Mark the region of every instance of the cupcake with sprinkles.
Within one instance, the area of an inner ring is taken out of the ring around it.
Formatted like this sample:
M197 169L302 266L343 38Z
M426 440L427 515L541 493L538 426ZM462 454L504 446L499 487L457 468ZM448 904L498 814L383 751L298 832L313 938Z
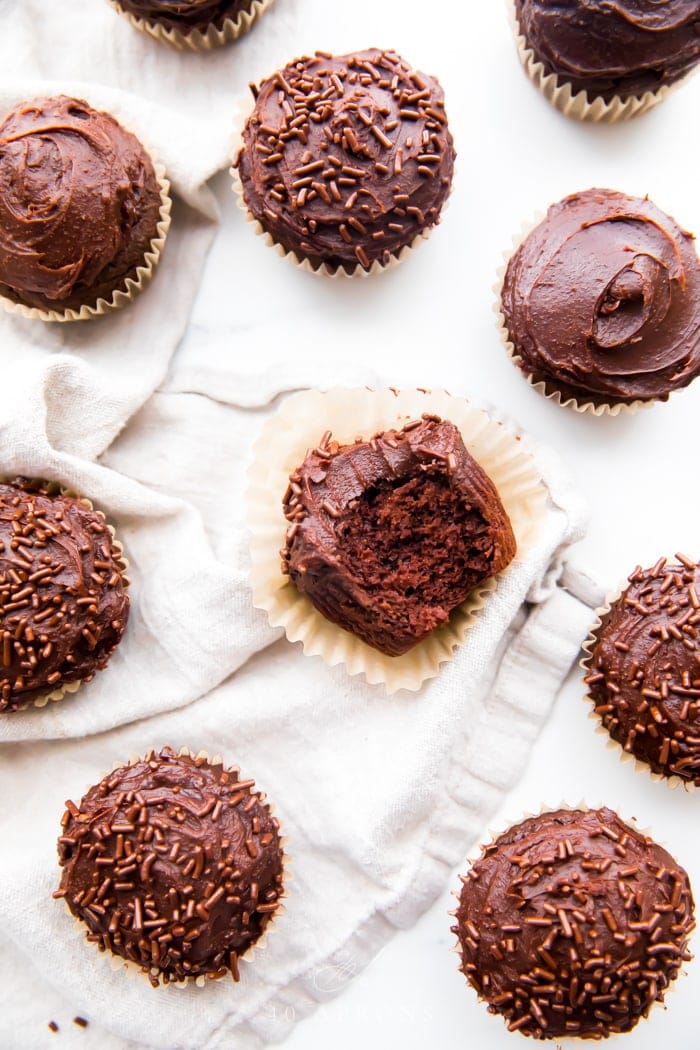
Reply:
M63 899L71 913L87 927L87 941L147 973L153 986L194 979L240 978L238 961L260 940L278 910L283 892L283 854L278 822L252 779L245 779L218 760L165 747L114 771L89 790L78 805L68 801L57 846L63 875L54 897Z
M129 616L126 569L121 547L104 517L87 501L65 493L55 484L16 479L11 483L0 483L0 632L1 636L0 715L13 713L32 704L43 707L49 699L59 700L104 669L123 636Z
M242 144L233 165L244 208L270 242L315 272L355 275L381 270L402 257L438 223L453 180L455 153L445 111L443 90L435 78L416 71L396 53L374 49L338 57L322 52L295 61L254 88L255 106L244 127Z
M492 1013L502 1015L509 1030L541 1041L573 1036L596 1040L632 1030L664 996L689 958L689 937L695 925L693 896L687 873L666 850L607 808L549 811L516 824L485 847L464 878L453 930L458 939L462 972Z
M676 785L700 786L700 565L679 553L674 560L662 558L650 569L635 568L624 591L601 613L599 622L586 644L583 664L587 672L585 680L596 718L626 755L633 756L642 767Z

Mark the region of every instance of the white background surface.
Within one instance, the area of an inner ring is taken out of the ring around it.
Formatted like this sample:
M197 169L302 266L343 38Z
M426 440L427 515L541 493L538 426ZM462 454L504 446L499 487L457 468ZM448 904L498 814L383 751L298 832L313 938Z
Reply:
M271 10L249 37L212 60L231 63L232 110L237 89L299 53L320 48L347 51L375 45L396 48L415 66L440 78L459 157L453 195L442 224L405 265L372 281L326 281L295 270L256 238L235 205L226 174L214 182L224 215L173 381L194 390L213 335L229 338L232 370L254 373L264 364L294 356L326 361L326 379L354 367L384 383L444 387L517 417L535 437L553 444L569 464L592 510L591 527L577 557L590 571L614 584L639 562L648 565L679 548L698 558L697 521L700 502L694 466L700 384L637 416L597 419L560 409L532 391L508 361L494 326L492 288L503 253L523 222L566 193L598 184L651 197L686 227L700 232L697 129L700 77L686 84L656 111L626 125L609 128L571 124L547 105L520 69L502 1L447 3L435 7L411 0L358 0L347 6L320 0L277 0L299 16L285 52L265 47L266 23L278 14ZM356 1046L491 1050L527 1045L488 1015L458 971L447 911L452 905L447 892L412 932L398 935L343 996L325 1005L287 1040L285 1050L355 1050ZM700 798L666 789L622 762L593 731L578 676L573 676L534 752L527 775L504 809L503 822L560 800L602 802L638 818L683 862L700 894L700 845L694 820ZM700 959L669 997L669 1011L658 1010L623 1042L629 1050L656 1050L660 1040L696 1048L700 993ZM47 1034L47 1046L60 1046L60 1037ZM192 99L168 99L190 109ZM121 85L138 91L137 81Z

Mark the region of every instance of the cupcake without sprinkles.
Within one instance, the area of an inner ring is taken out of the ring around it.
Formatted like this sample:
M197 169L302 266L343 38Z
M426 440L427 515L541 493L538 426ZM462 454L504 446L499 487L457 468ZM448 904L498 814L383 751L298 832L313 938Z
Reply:
M250 29L253 24L271 4L273 0L109 0L113 7L127 18L135 28L179 49L206 50L234 41Z
M0 300L10 311L54 321L85 319L126 304L150 277L162 250L170 221L169 185L140 142L108 113L97 111L81 100L63 96L36 99L16 106L0 124Z
M384 268L400 257L437 223L451 187L455 154L445 112L443 91L435 79L414 70L394 52L374 49L338 57L321 53L294 61L255 88L255 106L243 130L243 144L234 162L245 208L270 241L317 272L356 274Z
M569 0L554 4L549 0L513 0L521 59L530 77L550 101L566 115L594 121L616 121L644 112L660 100L700 62L700 9L696 0Z
M593 189L572 195L550 207L544 219L526 235L509 260L501 288L502 334L510 356L533 386L563 404L600 413L655 400L666 401L670 393L688 385L700 372L700 266L693 237L648 199L639 199L606 189Z

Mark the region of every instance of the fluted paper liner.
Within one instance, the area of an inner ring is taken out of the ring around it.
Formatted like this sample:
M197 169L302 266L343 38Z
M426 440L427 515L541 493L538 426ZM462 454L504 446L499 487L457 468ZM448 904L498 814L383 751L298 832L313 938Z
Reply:
M156 21L140 17L123 9L118 0L109 0L111 6L135 28L161 42L169 45L179 50L208 51L233 42L249 31L254 24L272 4L274 0L253 0L249 11L241 11L235 18L227 18L219 29L211 23L204 32L198 28L185 32L172 28L168 28Z
M111 536L113 550L122 578L124 589L127 590L130 585L128 574L129 563L124 554L123 546L116 536L115 530L102 511L95 508L90 500L70 488L55 482L32 478L31 483L38 483L47 487L49 495L57 494L78 500L82 505L96 514L104 521ZM84 685L93 680L94 675L87 679L64 683L59 683L56 687L46 694L29 701L17 710L22 711L32 707L43 708L50 702L57 702L63 699L66 694L74 695ZM10 477L0 475L0 484L13 484L16 480L16 475ZM9 715L16 712L4 712Z
M422 241L427 240L441 222L450 202L452 190L458 172L455 164L452 181L435 222L417 233L411 242L392 254L389 263L384 263L380 260L374 260L368 270L358 264L349 270L342 264L336 267L325 262L315 263L275 240L273 236L249 210L245 200L242 182L238 169L232 165L230 172L232 179L232 189L236 197L237 204L247 220L252 226L255 234L263 238L265 244L274 249L279 257L285 258L293 265L309 273L332 279L346 279L366 278L392 269L407 259L410 254ZM233 157L234 163L243 145L243 131L252 112L249 106L240 105L236 117Z
M689 793L695 791L696 785L693 781L684 779L676 774L666 775L654 771L649 764L637 757L634 753L627 751L622 743L614 739L595 710L595 702L586 685L585 699L590 703L588 717L593 722L596 734L605 740L607 750L616 753L623 762L632 766L638 775L649 777L656 782L664 782L669 789L675 790L682 786ZM591 669L592 650L597 641L597 633L602 624L604 618L629 585L630 580L626 579L607 595L604 604L596 609L593 614L594 619L588 636L582 647L584 655L579 662L579 666L584 672L584 678L588 675ZM669 556L668 561L673 560Z
M110 113L124 128L135 136L150 158L159 187L161 201L156 232L143 259L134 272L122 278L120 286L115 289L109 299L101 298L93 305L83 305L79 308L57 309L44 309L30 306L0 295L0 302L7 312L27 318L59 323L88 320L125 307L149 282L158 263L164 247L171 221L172 202L170 196L170 185L163 165L159 163L154 154L128 126L123 120Z
M101 964L106 965L114 972L123 971L130 980L139 977L158 977L158 987L182 989L195 986L201 988L211 983L232 982L232 973L229 969L219 977L209 977L205 975L190 976L179 980L168 979L167 984L161 980L160 972L156 967L147 972L139 963L120 956L86 940L86 923L70 910L65 898L61 898L66 912L73 924L73 931L81 942L95 948ZM266 938L276 930L277 920L286 910L283 902L287 897L286 889L288 882L293 876L291 870L292 860L287 852L287 838L280 833L279 840L282 856L282 890L278 899L278 906L268 921L261 936L237 958L241 984L245 971L255 964L253 960L257 953L264 951ZM172 748L178 756L188 756L194 759L203 759L212 766L221 765L229 772L235 772L242 780L240 767L226 765L222 756L218 754L211 758L206 750L195 751L186 747ZM132 766L157 756L159 749L151 748L142 755L134 754L125 762L115 761L111 769L105 772L93 783L87 785L81 795L81 800L90 789L117 769ZM259 791L256 785L253 791L270 815L274 816L274 809L265 792Z
M564 115L570 118L595 123L615 123L643 114L662 101L683 81L685 77L673 84L663 86L655 92L648 91L639 96L634 96L624 99L616 96L608 102L598 96L589 101L587 90L574 91L570 83L560 79L556 74L547 72L543 63L537 59L520 28L514 0L507 0L509 16L521 62L528 76L549 102Z
M502 307L502 290L508 265L511 259L533 231L545 220L546 214L540 211L529 221L523 222L520 232L513 237L511 249L503 253L503 260L497 271L497 279L493 288L495 297L494 310L501 339L510 359L523 377L533 389L561 407L599 417L604 415L615 416L625 413L633 413L642 408L648 408L661 399L636 400L632 402L600 403L585 400L582 391L581 399L565 395L553 385L554 381L537 380L522 368L522 358L517 352L508 329Z
M510 519L517 543L515 562L525 561L546 516L547 496L540 475L518 437L484 411L443 391L339 389L306 391L290 396L265 426L256 443L247 492L252 561L251 578L255 605L267 612L272 627L283 627L290 642L302 642L305 655L321 657L329 666L344 665L349 675L363 674L369 684L383 684L390 695L401 689L416 691L428 679L438 675L441 663L450 661L498 584L494 578L476 587L468 599L453 611L449 621L400 657L387 656L326 619L280 570L280 549L284 547L287 524L281 503L291 472L301 464L308 449L314 447L326 429L342 444L354 442L358 434L368 440L383 429L398 428L425 412L436 414L458 426L467 449L491 478Z
M589 811L607 808L613 811L620 820L643 837L652 839L654 843L664 849L679 863L674 852L665 843L654 836L648 826L641 827L637 818L629 815L605 801L582 801L574 804L562 800L555 805L542 803L537 811L526 810L518 817L511 819L505 818L494 826L490 826L484 836L473 845L466 855L467 871L481 857L484 850L495 843L507 831L527 820L561 810L566 811ZM584 1045L596 1042L593 1038L568 1036L554 1036L547 1040L553 1050L581 1050ZM655 1009L667 1007L669 995L675 990L684 971L679 971L678 975L663 991L663 1001L656 999L650 1005L646 1017L641 1017L634 1031L649 1018ZM629 1040L631 1032L613 1033L597 1041L607 1046L615 1040ZM453 927L451 931L457 936L457 942L452 949L460 958L459 972L466 978L462 970L460 940ZM487 1009L487 1003L472 985L467 982L470 989ZM452 895L456 900L458 909L460 901L460 890L452 890ZM495 1023L504 1021L503 1015L497 1013L492 1015ZM456 920L457 908L448 914ZM530 1037L521 1035L521 1040L532 1041Z

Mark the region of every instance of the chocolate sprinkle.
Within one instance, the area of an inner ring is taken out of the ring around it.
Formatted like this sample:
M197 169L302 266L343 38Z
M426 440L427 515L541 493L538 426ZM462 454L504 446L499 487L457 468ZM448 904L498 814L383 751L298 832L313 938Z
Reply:
M87 939L105 950L139 965L154 986L193 977L219 978L228 973L238 981L238 959L260 938L278 907L283 890L283 857L278 824L252 780L241 780L237 771L166 748L132 764L115 770L87 793L78 807L68 802L62 823L64 830L58 841L59 862L64 871L55 897L63 897L72 913L89 927Z
M598 1038L631 1030L678 976L682 964L690 958L687 941L694 926L694 902L687 874L665 850L624 823L609 808L596 811L561 810L525 820L487 846L464 879L453 931L459 939L463 973L494 1013L503 1014L510 1030L539 1039L575 1036Z
M367 271L376 260L386 264L422 232L437 223L451 185L455 155L445 113L443 93L436 79L415 71L394 52L372 49L358 53L336 57L320 53L297 60L259 85L253 112L244 129L243 146L236 160L248 209L275 241L317 267L324 263L333 271L343 266L350 273L359 265Z
M17 479L13 484L0 484L0 712L14 712L66 683L90 680L98 670L104 668L123 635L130 610L119 556L104 518L79 499L62 495L56 485Z
M677 555L677 565L660 559L651 570L636 569L629 578L629 585L606 613L596 631L586 662L588 673L585 680L597 715L612 737L629 753L649 765L654 772L700 785L700 567L685 556Z

